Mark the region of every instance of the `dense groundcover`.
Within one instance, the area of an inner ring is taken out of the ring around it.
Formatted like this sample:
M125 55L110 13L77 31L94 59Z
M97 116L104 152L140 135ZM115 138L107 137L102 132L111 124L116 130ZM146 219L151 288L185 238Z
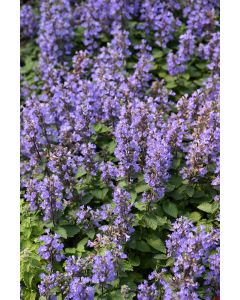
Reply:
M219 5L218 0L40 0L21 1L21 298L26 300L39 299L63 299L86 300L90 299L123 300L131 299L146 300L193 300L197 299L214 300L219 294Z

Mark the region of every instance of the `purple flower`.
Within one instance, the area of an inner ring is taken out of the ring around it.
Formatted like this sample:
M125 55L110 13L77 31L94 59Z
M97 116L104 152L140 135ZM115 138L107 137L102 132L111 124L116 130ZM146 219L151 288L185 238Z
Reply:
M154 283L150 285L149 285L147 281L145 280L142 284L138 285L138 290L137 299L140 300L157 300L160 295L160 294L157 290L156 285Z
M36 14L35 14L32 6L27 4L23 4L25 5L22 5L20 13L20 18L21 36L24 37L29 38L33 38L37 32L38 26L38 22Z
M91 284L91 279L87 277L80 277L82 278L75 277L70 283L69 289L69 293L67 295L65 299L71 300L69 299L76 300L93 300L94 298L94 287L88 285L90 282Z
M49 295L50 297L54 297L54 295L51 295L50 292L52 289L58 286L59 275L58 271L57 273L54 273L47 275L43 273L41 275L40 274L41 282L38 286L39 291L40 295Z
M50 230L46 230L46 235L41 236L39 239L39 240L44 242L44 245L40 246L39 249L39 253L40 257L51 262L51 264L54 260L58 262L59 262L65 258L64 254L62 253L64 248L64 244L59 242L60 236L59 234L52 235L54 234L50 234Z
M192 222L186 218L181 217L172 224L172 232L166 242L167 252L167 256L172 258L174 262L173 266L171 269L171 274L167 277L167 270L163 269L159 272L155 271L150 274L148 279L155 282L151 284L145 280L142 284L138 286L138 299L158 299L160 290L164 291L162 295L164 300L181 299L181 300L190 299L200 299L198 292L202 278L206 278L203 284L205 288L204 292L207 300L219 293L219 245L219 230L217 229L206 230L205 226L194 226Z
M153 129L147 140L147 148L146 165L144 169L144 178L146 182L150 185L157 194L160 200L164 195L165 190L164 186L170 176L168 171L171 166L172 160L171 147L169 146L161 132Z
M112 253L110 251L106 251L105 255L103 256L96 255L94 258L92 273L93 271L92 282L95 283L106 283L110 282L114 280L116 275L115 270Z

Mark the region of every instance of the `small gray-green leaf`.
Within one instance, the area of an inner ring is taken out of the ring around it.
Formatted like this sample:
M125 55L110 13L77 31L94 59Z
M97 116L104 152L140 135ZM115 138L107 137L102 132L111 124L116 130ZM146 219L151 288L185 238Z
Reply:
M136 193L141 193L149 190L150 188L147 184L143 183L145 184L138 184L135 188Z
M170 259L169 257L166 263L167 268L168 267L173 266L174 262L174 260L171 256Z
M162 226L166 224L167 222L167 218L165 217L156 216L157 221L158 225L158 226Z
M142 252L151 252L151 250L146 242L142 241L138 241L136 245L136 249Z
M201 214L198 212L192 212L189 216L190 219L196 222L198 222L201 218Z
M154 49L152 53L152 56L157 59L157 58L161 58L163 56L163 52L160 50Z
M93 126L93 127L97 134L98 133L104 133L110 131L110 130L106 125L99 123Z
M85 247L84 247L87 243L89 239L87 238L85 238L81 240L77 245L77 251L81 253L81 252L85 252Z
M122 261L121 265L122 265L125 271L133 271L133 267L129 261L123 260L125 261Z
M156 254L158 255L154 255L154 259L160 260L160 259L164 260L167 259L166 255L164 254Z
M87 235L90 239L93 239L95 235L95 230L93 229L89 229L89 231L88 229L86 233Z
M86 173L87 175L87 172L81 168L79 168L77 174L74 176L77 178L79 178L85 175Z
M102 200L104 200L105 196L106 197L108 190L107 188L103 188L105 189L93 190L90 192L95 198Z
M133 255L128 255L128 258L132 266L139 266L140 265L140 261L139 256Z
M113 154L116 147L116 142L115 141L111 141L106 147L109 153L112 154Z
M76 252L76 248L66 248L65 251L65 253L70 254L75 254Z
M131 247L129 248L136 249L139 251L144 252L151 252L151 249L145 241L139 240L141 241L137 240L139 241L134 241L130 242L129 246Z
M194 195L194 188L190 186L187 186L186 189L185 189L188 196L191 197Z
M166 201L163 205L163 210L169 215L175 218L177 218L178 212L178 210L175 204L169 201L167 203Z
M155 249L163 253L166 253L166 249L164 244L162 240L159 238L151 237L146 239L149 245Z
M201 204L198 206L198 209L208 213L213 213L213 208L212 204L208 203L209 202L205 202Z
M130 192L132 202L133 201L134 202L135 201L137 197L137 193L135 192Z
M64 228L59 226L55 228L55 232L59 234L62 238L67 239L68 235L67 237L67 230Z
M67 234L67 237L72 237L76 235L76 234L80 232L80 228L77 226L70 225L66 225L62 227L66 230Z
M140 202L135 202L134 205L138 210L142 211L146 211L147 205L146 203Z
M144 216L144 220L146 224L147 227L152 229L155 230L157 228L158 224L158 222L156 218L152 216L151 217L147 216Z

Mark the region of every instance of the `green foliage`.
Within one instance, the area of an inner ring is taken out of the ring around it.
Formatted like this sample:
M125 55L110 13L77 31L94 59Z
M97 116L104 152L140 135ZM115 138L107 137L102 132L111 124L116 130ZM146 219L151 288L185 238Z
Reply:
M39 219L37 215L29 213L29 209L25 202L21 199L21 223L20 232L21 236L20 253L20 277L22 284L22 291L24 299L28 299L30 300L37 299L37 286L39 282L39 275L44 271L44 265L38 255L38 249L40 245L38 238L44 231L43 226L43 222Z
M163 253L166 253L166 250L164 242L157 236L159 235L153 234L152 234L146 238L147 243L152 247L157 250Z
M219 207L218 203L214 203L205 202L201 203L198 207L198 209L207 213L213 214L214 213L219 209Z
M168 201L166 202L164 202L163 205L163 210L170 216L174 218L177 218L178 214L178 210L176 205L172 202Z
M135 190L137 194L140 193L148 191L150 188L147 184L143 183L140 183L136 185Z
M97 199L102 200L104 200L108 192L108 188L103 188L105 189L93 190L90 192L92 196L93 196Z

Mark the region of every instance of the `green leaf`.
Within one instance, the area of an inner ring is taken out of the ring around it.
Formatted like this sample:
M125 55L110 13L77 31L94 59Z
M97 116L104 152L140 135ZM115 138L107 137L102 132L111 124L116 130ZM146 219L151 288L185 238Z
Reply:
M159 64L153 62L152 65L151 70L154 71L152 70L157 70L159 68Z
M93 125L93 127L96 133L103 133L111 131L110 128L109 129L106 125L99 123L95 125Z
M107 43L109 40L108 36L106 35L108 34L102 33L98 35L100 36L99 37L102 42Z
M152 55L155 59L160 58L163 56L163 52L160 50L154 49L152 53Z
M158 225L158 226L162 226L166 224L167 224L167 218L165 217L156 216L157 221Z
M75 254L76 252L76 248L66 248L65 251L66 254Z
M190 212L189 218L194 221L197 222L201 219L201 214L198 212L192 212L191 214Z
M135 62L127 62L127 69L133 69L135 65Z
M85 247L84 247L87 243L89 239L87 238L85 238L81 240L77 245L77 251L81 253L84 252L85 252Z
M202 211L209 213L213 213L213 208L212 204L208 203L209 202L205 202L201 204L197 207L197 208Z
M119 290L115 290L113 291L108 293L106 300L124 300L123 296L121 295L121 291Z
M67 230L63 227L61 227L59 226L55 228L55 232L59 234L62 238L67 239Z
M124 260L124 261L121 262L122 267L123 265L124 271L133 271L133 267L129 261Z
M174 265L174 259L171 257L167 260L166 265L168 267L170 267Z
M130 242L129 245L130 248L135 249L141 252L151 252L151 249L145 241L141 240L139 241L140 240L135 241L137 240L134 240Z
M34 276L35 275L29 272L24 272L23 279L24 282L26 286L30 289L32 288L32 283Z
M146 211L147 207L147 203L139 202L135 202L134 205L138 210L142 211Z
M193 71L189 74L191 74L191 77L196 78L201 77L201 72L200 72L196 70L197 71Z
M181 159L179 158L177 158L173 160L173 168L175 169L179 167L181 163Z
M170 194L173 199L178 201L179 200L183 199L184 197L184 195L182 187L181 187L177 189L172 192L170 193L172 194Z
M204 63L197 63L196 66L198 68L201 70L205 69L206 68L206 64Z
M81 205L85 204L83 205L85 205L89 203L93 198L93 196L89 194L87 194L83 196L80 201L81 201Z
M106 145L106 148L110 154L113 154L116 147L116 142L114 141L112 141Z
M164 203L163 204L163 210L169 215L175 218L177 218L178 212L178 210L175 204L169 201Z
M108 192L108 188L106 188L102 189L94 190L90 191L91 195L92 195L96 198L100 200L104 200Z
M29 300L35 300L37 295L37 293L31 291L31 292L29 296Z
M118 278L114 280L110 283L112 287L117 288L119 286L119 282L120 282L119 278Z
M135 27L138 23L137 21L129 21L128 24L129 28L134 29Z
M122 187L122 188L127 186L129 184L124 180L122 180L118 182L118 186Z
M76 173L75 178L79 178L85 175L86 174L87 174L86 170L84 170L80 167L78 170L77 175Z
M174 82L170 82L166 84L166 86L169 90L170 89L177 87L177 84Z
M220 203L219 202L215 202L212 204L212 209L214 214L218 209L219 211L220 205Z
M158 255L154 255L154 259L160 260L164 260L167 259L166 255L164 254L156 254Z
M136 249L142 252L151 252L151 250L146 242L142 241L138 241L136 245Z
M158 75L160 78L165 78L167 75L167 73L165 72L159 72Z
M93 239L95 235L95 230L93 229L88 229L86 232L87 236L91 239Z
M147 227L152 229L155 230L156 230L156 229L158 225L158 221L156 217L154 216L150 216L146 215L145 217L144 215L144 220Z
M163 70L168 71L168 65L166 64L162 64L161 67Z
M77 28L75 32L75 36L80 40L84 39L83 38L84 28L80 26L78 27Z
M137 225L141 224L142 218L143 220L144 215L140 213L136 213L135 216L134 221L133 222L134 226L139 226Z
M80 232L80 228L77 226L70 225L66 225L62 227L66 230L67 234L67 237L72 237L76 235L76 234Z
M137 197L137 193L132 191L131 193L130 191L131 199L133 202L135 201Z
M36 179L40 181L41 180L44 178L44 172L41 173L35 176Z
M148 191L150 189L149 185L148 185L144 183L142 184L140 184L136 185L135 189L136 193L140 193Z
M194 195L194 198L201 198L205 196L205 194L201 189L200 191L196 191Z
M190 186L186 186L185 190L188 196L191 197L194 195L194 188Z
M182 76L184 79L189 80L190 76L191 75L187 73L183 73Z
M168 183L166 185L166 191L169 192L173 191L175 189L175 185Z
M132 255L130 255L129 253L128 258L132 266L139 266L140 264L140 260L139 256L134 255L136 254Z
M169 75L167 75L166 74L165 79L167 83L171 83L175 81L176 79L177 78Z
M175 186L177 188L181 185L182 181L182 178L180 176L174 175L173 175L170 179L168 183Z
M154 236L153 236L146 238L147 243L152 247L157 250L163 253L166 253L166 249L164 244L162 240L161 239Z

